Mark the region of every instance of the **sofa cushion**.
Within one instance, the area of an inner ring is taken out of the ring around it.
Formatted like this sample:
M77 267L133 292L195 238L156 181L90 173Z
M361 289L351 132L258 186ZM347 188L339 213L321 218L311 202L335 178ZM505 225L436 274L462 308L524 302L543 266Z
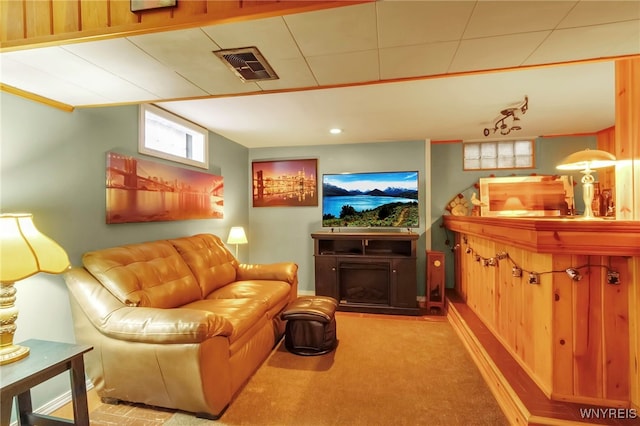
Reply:
M170 240L170 241L186 262L196 278L201 289L203 298L215 290L236 280L236 271L237 261L234 256L230 253L220 238L211 234L199 234L193 236Z
M110 248L86 253L83 257L83 263L86 269L97 279L116 297L122 302L130 306L139 306L165 308L171 308L178 307L201 298L200 289L192 272L175 248L168 241L156 241Z
M266 320L266 306L258 300L246 299L208 299L195 301L182 306L182 308L213 312L216 316L224 318L232 324L233 329L228 338L231 345L249 330L262 320Z
M238 281L218 289L207 296L208 299L224 299L247 298L263 301L268 311L275 307L281 308L288 302L289 294L291 287L288 283L282 281L262 280L250 280L248 281Z

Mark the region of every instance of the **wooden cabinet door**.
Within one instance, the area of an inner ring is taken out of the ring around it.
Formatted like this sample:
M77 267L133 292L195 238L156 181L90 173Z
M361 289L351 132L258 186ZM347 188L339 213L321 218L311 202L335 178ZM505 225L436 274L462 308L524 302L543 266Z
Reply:
M333 256L315 256L315 287L316 295L333 297L333 298L338 299L340 295L338 295L336 258Z
M417 281L416 260L413 258L397 258L392 260L391 267L391 305L395 307L408 308L413 308L417 307Z

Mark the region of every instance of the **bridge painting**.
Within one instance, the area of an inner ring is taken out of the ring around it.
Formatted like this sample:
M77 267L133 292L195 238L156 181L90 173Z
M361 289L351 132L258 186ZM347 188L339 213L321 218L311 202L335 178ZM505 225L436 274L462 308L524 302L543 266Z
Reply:
M131 156L111 152L107 154L106 183L106 222L110 224L121 223L223 218L223 177L216 175L168 165Z

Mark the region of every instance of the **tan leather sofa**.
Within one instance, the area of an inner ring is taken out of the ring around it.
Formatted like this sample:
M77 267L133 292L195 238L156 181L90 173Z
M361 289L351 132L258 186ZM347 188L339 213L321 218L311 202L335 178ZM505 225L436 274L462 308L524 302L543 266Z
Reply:
M80 343L92 345L94 349L85 355L86 371L102 399L128 401L196 413L200 417L219 418L236 393L266 358L284 332L284 325L279 315L297 296L297 264L289 262L259 265L239 264L217 235L201 234L190 237L128 245L86 253L83 257L83 267L75 267L64 275L69 289L76 339Z

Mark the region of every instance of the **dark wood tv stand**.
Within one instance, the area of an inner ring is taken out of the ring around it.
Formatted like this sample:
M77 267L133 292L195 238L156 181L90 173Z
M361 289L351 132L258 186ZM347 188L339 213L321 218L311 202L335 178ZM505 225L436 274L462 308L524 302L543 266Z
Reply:
M411 232L316 232L311 234L314 241L315 275L315 289L317 295L329 296L339 300L338 310L344 311L410 315L419 315L420 311L417 302L417 275L416 246L419 235Z

